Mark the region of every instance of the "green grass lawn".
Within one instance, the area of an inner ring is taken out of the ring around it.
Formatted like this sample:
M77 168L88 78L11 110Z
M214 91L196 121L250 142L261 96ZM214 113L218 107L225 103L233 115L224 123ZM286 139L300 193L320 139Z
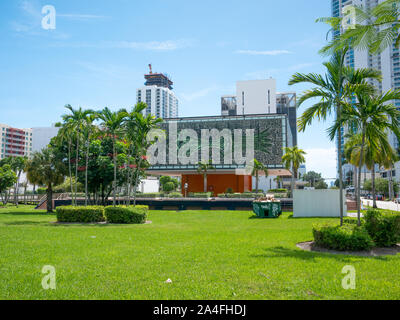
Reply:
M311 226L315 223L335 219L294 219L287 213L278 219L254 219L251 212L233 212L187 211L183 212L151 211L148 219L154 223L145 225L56 225L49 223L56 220L55 216L23 206L18 209L9 207L0 210L0 299L7 299L400 299L400 255L383 257L357 257L300 251L295 243L312 239ZM57 290L44 290L40 284L43 276L41 272L43 265L52 265L56 268ZM340 270L346 265L354 265L357 273L356 290L344 290L341 285L343 275ZM174 282L169 284L164 282L169 278Z

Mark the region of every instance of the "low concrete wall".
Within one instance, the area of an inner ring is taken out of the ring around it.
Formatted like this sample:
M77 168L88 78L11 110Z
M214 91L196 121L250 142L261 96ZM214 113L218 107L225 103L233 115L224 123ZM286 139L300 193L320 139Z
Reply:
M293 217L340 217L340 209L339 202L340 190L294 190L293 211ZM347 216L347 212L345 192L343 190L343 208L344 216Z

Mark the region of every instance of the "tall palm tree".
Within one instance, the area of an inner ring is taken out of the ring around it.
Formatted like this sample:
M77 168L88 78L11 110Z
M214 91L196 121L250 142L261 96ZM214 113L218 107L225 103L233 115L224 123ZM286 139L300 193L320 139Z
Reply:
M84 122L85 120L85 125L82 132L85 142L86 153L85 170L85 206L89 205L88 204L89 193L88 192L88 170L89 162L90 140L92 136L96 129L96 126L93 125L93 121L97 118L95 113L90 113L85 117Z
M398 137L400 137L400 111L390 102L400 98L400 91L391 91L379 95L371 94L367 94L362 91L356 92L357 103L345 103L343 106L343 113L341 119L334 124L329 130L331 137L341 127L346 124L360 132L361 136L361 140L359 162L359 170L357 191L358 217L358 224L361 224L360 216L361 204L361 168L363 163L365 148L365 144L366 137L377 149L376 141L380 141L384 142L387 137L387 131L391 131Z
M102 121L101 125L107 133L111 136L113 144L113 155L114 169L113 192L113 206L116 206L116 199L117 177L117 163L116 146L116 142L117 138L122 136L123 132L123 125L126 118L128 114L126 110L122 109L116 112L112 112L109 108L105 107L103 110L96 113L98 119Z
M75 171L75 205L77 204L76 199L78 184L78 177L79 155L79 151L80 141L82 137L82 132L86 124L86 117L95 112L89 109L85 110L80 107L78 109L74 109L71 105L67 105L64 107L72 113L61 116L65 123L69 123L70 130L72 130L75 132L76 142L76 148Z
M74 138L75 133L73 129L73 124L71 119L70 119L68 120L67 120L63 123L57 123L56 126L60 128L56 137L55 141L57 145L61 146L67 143L68 147L68 168L70 187L72 205L75 205L75 201L74 197L73 186L72 173L71 156L72 142Z
M253 166L252 170L251 175L256 177L256 192L258 192L259 180L259 173L262 172L265 174L265 177L268 177L268 171L267 167L256 159L254 159L253 162Z
M307 126L311 124L314 118L325 121L330 113L336 113L336 119L341 119L342 110L342 106L347 100L352 98L356 84L359 90L367 90L367 85L361 82L364 79L380 79L380 73L372 69L356 69L345 66L345 57L348 49L345 48L334 53L329 62L325 62L326 74L322 75L312 73L310 74L303 74L297 73L289 80L289 85L304 83L308 83L316 86L310 90L305 91L299 99L298 107L310 99L317 98L321 100L305 110L298 121L298 130L304 132ZM339 197L340 205L340 215L341 225L343 225L343 177L342 166L343 162L342 147L342 132L341 128L336 133L337 140L338 160L338 171L340 195Z
M282 157L282 161L285 166L287 169L292 171L291 187L292 199L293 197L295 186L295 176L297 179L298 170L301 164L305 163L305 157L306 153L304 150L300 149L296 146L292 147L286 147L284 150L285 154Z
M14 202L16 206L17 207L18 207L19 199L18 200L19 194L19 189L20 179L22 172L26 170L25 169L27 161L27 157L12 157L14 158L10 158L10 164L12 169L15 173L17 177L17 180L15 184L14 193Z
M214 166L212 164L211 159L208 163L206 162L199 162L198 165L197 172L203 175L203 179L204 193L208 192L207 191L207 176L209 171L211 170L215 170Z
M46 186L47 190L47 212L52 212L53 210L52 198L53 192L53 187L60 184L64 181L64 175L65 169L63 166L62 160L59 155L56 154L54 150L50 148L46 148L39 152L35 152L32 157L32 159L28 161L27 168L27 174L28 178L32 184L32 182L39 185Z
M134 175L135 179L134 186L134 205L136 205L136 198L137 190L139 179L143 166L147 164L146 156L147 150L157 139L149 140L148 136L151 131L159 127L159 125L163 120L159 118L156 118L150 114L144 116L142 112L147 106L147 105L143 103L139 103L137 107L138 112L135 113L136 122L135 135L133 142L135 150L136 170Z
M133 170L134 165L132 163L132 157L135 151L135 145L134 141L138 138L138 131L140 131L140 121L138 121L138 115L142 113L146 108L146 103L141 102L137 104L127 116L124 124L125 126L125 134L128 145L127 164L127 185L128 195L127 204L129 207L131 200L131 191L133 176Z

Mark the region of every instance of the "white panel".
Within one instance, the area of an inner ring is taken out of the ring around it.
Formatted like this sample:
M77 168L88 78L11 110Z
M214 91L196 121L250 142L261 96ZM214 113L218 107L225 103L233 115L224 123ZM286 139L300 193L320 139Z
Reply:
M294 190L293 211L293 217L340 217L340 209L339 202L340 190L332 190L328 189L326 190ZM343 211L344 216L347 216L347 209L346 202L345 191L343 191Z

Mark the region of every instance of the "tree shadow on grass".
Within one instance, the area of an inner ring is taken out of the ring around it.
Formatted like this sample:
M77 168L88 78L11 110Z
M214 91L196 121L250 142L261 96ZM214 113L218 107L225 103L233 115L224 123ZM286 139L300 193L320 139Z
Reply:
M12 221L10 222L3 222L4 225L11 226L25 226L23 225L30 226L49 226L50 224L49 222L45 221Z
M26 215L33 216L41 216L45 217L49 216L49 217L57 215L54 213L40 212L36 212L18 211L10 211L8 212L0 212L0 215L11 215L22 216Z
M321 262L317 258L333 259L343 263L347 263L351 262L362 261L369 259L379 260L386 261L388 257L382 256L357 256L340 254L336 254L321 252L310 251L306 251L299 249L292 249L283 247L279 246L281 247L264 248L265 253L256 255L251 255L252 258L281 258L285 257L294 258L306 261L315 262Z

